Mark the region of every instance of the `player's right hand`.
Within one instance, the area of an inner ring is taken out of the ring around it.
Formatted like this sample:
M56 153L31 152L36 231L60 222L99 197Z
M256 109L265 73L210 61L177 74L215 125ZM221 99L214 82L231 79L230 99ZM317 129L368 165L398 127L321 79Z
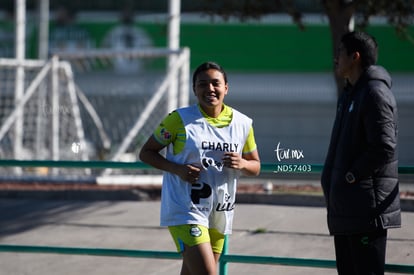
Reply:
M191 184L193 184L197 182L199 178L200 172L201 169L199 167L189 164L185 165L182 165L177 173L180 177L183 180L190 183Z

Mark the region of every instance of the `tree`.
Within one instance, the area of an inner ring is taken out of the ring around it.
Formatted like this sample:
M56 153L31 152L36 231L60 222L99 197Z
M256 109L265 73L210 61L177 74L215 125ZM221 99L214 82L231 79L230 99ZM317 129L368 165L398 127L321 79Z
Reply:
M374 1L370 0L322 0L329 22L333 44L333 56L335 56L335 52L339 45L341 36L345 33L353 30L353 20L355 20L358 28L364 29L369 23L370 16L378 15L382 15L388 18L388 23L394 27L397 33L407 39L412 39L407 31L407 27L413 22L414 10L414 0L395 0L391 1L387 0L378 0ZM342 92L343 80L336 75L335 76L338 88L338 93Z
M414 43L414 38L407 32L407 27L414 22L414 0L319 0L321 9L320 11L325 13L329 21L333 48L332 51L333 61L342 35L357 28L362 30L369 25L370 18L377 15L386 17L389 24L393 26L398 34L404 38L408 39ZM258 19L263 15L267 14L284 12L289 14L300 29L306 28L302 21L302 14L301 5L303 6L304 1L296 0L216 0L219 2L214 4L215 0L204 0L205 6L204 8L205 12L211 15L216 14L226 19L232 16L237 17L242 21L249 19ZM335 75L338 89L338 93L342 91L344 81Z

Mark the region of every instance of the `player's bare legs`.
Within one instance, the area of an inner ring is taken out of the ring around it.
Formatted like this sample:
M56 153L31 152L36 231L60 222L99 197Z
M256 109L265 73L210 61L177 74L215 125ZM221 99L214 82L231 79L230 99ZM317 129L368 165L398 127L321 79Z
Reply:
M213 253L210 243L204 243L190 247L186 246L182 253L183 257L183 262L182 269L180 275L217 275L217 268L218 260L221 254Z

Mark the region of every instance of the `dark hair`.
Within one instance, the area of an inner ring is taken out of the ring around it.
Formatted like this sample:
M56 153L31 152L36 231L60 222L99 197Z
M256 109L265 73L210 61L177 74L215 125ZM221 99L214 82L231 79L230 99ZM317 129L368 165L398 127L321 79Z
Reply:
M210 69L214 69L222 73L225 83L227 83L227 75L223 68L218 64L214 62L209 61L204 63L203 63L197 67L193 74L193 88L194 88L196 80L197 77L199 73L206 71Z
M341 41L343 45L346 50L348 55L350 55L356 52L359 52L361 59L361 63L364 68L377 63L378 53L378 46L376 41L374 37L364 32L353 31L345 34L342 36Z

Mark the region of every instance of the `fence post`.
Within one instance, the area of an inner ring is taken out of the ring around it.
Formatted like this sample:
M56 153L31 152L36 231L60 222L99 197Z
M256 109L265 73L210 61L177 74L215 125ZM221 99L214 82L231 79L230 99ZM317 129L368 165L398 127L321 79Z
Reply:
M219 262L219 275L227 275L227 267L228 263L226 259L226 255L228 254L228 241L229 235L225 235L223 249Z

